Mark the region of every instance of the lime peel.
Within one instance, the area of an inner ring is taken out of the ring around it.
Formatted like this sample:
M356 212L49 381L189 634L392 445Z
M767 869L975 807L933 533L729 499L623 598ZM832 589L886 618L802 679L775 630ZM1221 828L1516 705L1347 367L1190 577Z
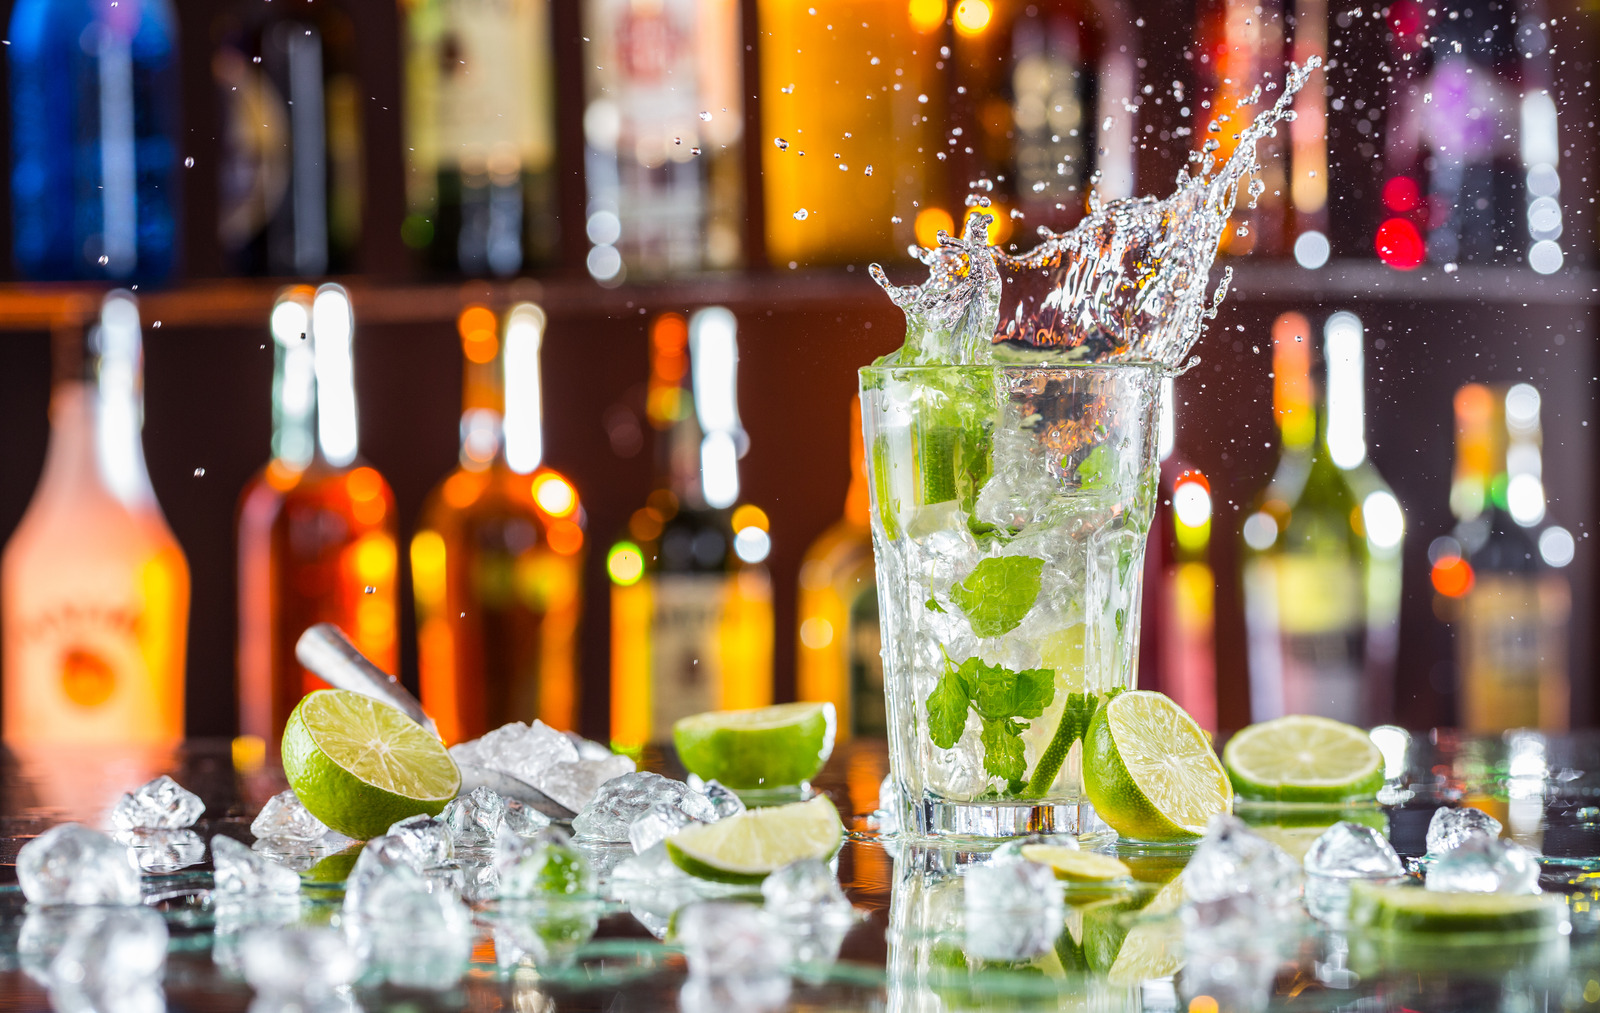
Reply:
M666 840L667 855L680 869L699 878L735 884L757 884L778 868L805 859L828 860L843 845L843 827L833 803L824 795L807 801L768 808L752 809L714 823L691 825Z
M681 719L674 725L673 736L678 755L685 768L705 780L716 780L734 790L784 787L803 784L816 776L831 755L835 739L837 720L833 703L799 702L746 710L706 712Z

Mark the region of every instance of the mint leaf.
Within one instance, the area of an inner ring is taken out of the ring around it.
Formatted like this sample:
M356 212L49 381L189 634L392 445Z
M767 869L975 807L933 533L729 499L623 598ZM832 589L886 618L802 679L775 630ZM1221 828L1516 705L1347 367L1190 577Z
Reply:
M1027 556L1002 556L983 559L964 580L953 586L949 594L950 600L965 612L975 633L984 637L1001 636L1016 628L1038 599L1044 560Z
M1114 479L1116 472L1116 464L1109 440L1098 445L1079 463L1077 472L1081 489L1099 488L1108 484Z
M944 749L953 748L964 731L972 694L971 683L964 666L958 670L947 662L945 671L938 680L926 703L930 738L935 745Z
M930 597L925 604L926 609L939 613L944 613L945 609L939 605L937 601L934 597Z
M1029 719L1039 717L1054 698L1054 671L1047 669L1012 671L1001 666L989 665L971 657L962 667L964 673L969 665L976 665L969 675L974 707L986 721L1013 717Z
M984 768L987 773L1010 780L1022 780L1026 767L1023 742L1020 737L1024 726L1008 718L999 720L984 720L981 738L985 749Z

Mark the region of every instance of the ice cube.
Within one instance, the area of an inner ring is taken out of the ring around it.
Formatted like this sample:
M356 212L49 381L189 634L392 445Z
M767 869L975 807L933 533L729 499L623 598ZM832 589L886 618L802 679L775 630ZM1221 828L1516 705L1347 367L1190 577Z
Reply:
M1011 961L1029 959L1051 948L1062 931L1064 920L1063 888L1048 866L1029 862L1004 862L970 867L964 879L965 931L967 951L983 959Z
M637 765L629 758L620 754L604 759L579 761L555 764L532 779L531 783L554 801L575 812L580 812L594 799L603 784L615 778L634 772Z
M252 930L245 934L240 945L240 962L245 979L259 994L277 999L316 998L331 995L337 990L353 983L361 974L361 960L342 932L326 927L296 926Z
M138 829L117 831L111 836L117 843L127 847L140 871L152 873L167 873L177 871L203 861L206 849L203 839L192 830L156 830Z
M714 779L704 783L704 787L698 789L712 804L717 819L724 819L745 811L746 807L742 799L731 789Z
M285 896L297 894L299 890L299 876L293 871L255 852L249 847L232 838L220 835L211 839L212 856L215 872L215 888L218 893L245 896L259 896L268 895Z
M520 838L502 827L497 843L494 862L499 882L499 896L507 898L567 897L592 894L596 888L596 877L585 855L572 846L559 832L548 830L533 839Z
M1541 892L1539 885L1540 866L1534 853L1520 845L1484 835L1467 838L1437 859L1426 870L1425 887L1431 891L1468 893L1534 894Z
M476 848L493 844L506 814L506 799L486 787L478 787L468 794L457 798L449 802L437 819L450 830L455 848Z
M642 853L689 825L700 822L689 815L676 805L657 802L639 814L628 827L628 839L636 854Z
M536 719L531 725L515 722L504 725L477 739L451 747L450 752L457 761L503 771L530 783L537 784L536 777L558 763L577 762L580 758L579 751L570 738Z
M1315 840L1306 853L1303 862L1304 871L1309 875L1350 879L1398 877L1404 875L1404 868L1394 849L1383 835L1373 828L1348 821L1340 821L1332 826Z
M345 912L358 913L365 909L367 898L376 884L396 873L411 873L421 880L427 888L448 893L460 893L464 884L463 874L458 867L427 863L438 853L416 847L414 842L397 835L386 835L366 842L356 860L346 881L344 905Z
M42 986L49 987L50 966L69 936L83 925L98 919L106 908L73 905L46 907L26 905L16 943L18 962L26 975Z
M578 836L620 842L629 840L629 828L634 820L646 810L659 803L677 808L692 819L708 822L716 820L716 811L708 798L690 789L687 784L650 772L632 772L610 779L602 785L593 799L573 820L573 830Z
M1283 848L1254 833L1238 818L1220 814L1212 817L1204 835L1183 873L1184 890L1188 900L1201 903L1220 900L1239 894L1253 895L1278 912L1287 912L1298 899L1303 879L1303 869Z
M16 866L19 884L26 899L35 905L134 905L140 903L139 873L128 848L107 836L76 823L65 823L52 828L23 846L17 855Z
M168 775L160 775L131 792L123 795L112 811L110 821L113 828L121 830L142 829L184 829L192 826L204 812L206 806L199 797L181 786Z
M1201 902L1185 902L1180 913L1186 959L1180 981L1182 994L1192 1002L1199 996L1211 996L1221 1009L1243 1013L1260 1013L1266 1009L1279 960L1276 925L1281 912L1265 898L1241 892Z
M679 999L684 1010L772 1010L785 1004L791 987L786 968L791 953L786 939L761 908L737 902L709 901L691 904L678 914L677 938L685 953L690 973Z
M1499 838L1503 827L1498 820L1479 809L1468 807L1451 808L1446 806L1435 811L1430 821L1426 836L1427 853L1434 856L1441 855L1474 838Z
M573 962L579 949L591 938L598 927L600 906L596 901L560 899L536 901L516 900L499 902L494 929L496 959L503 968L527 960L542 971L568 966Z
M579 760L596 761L605 760L614 755L612 750L604 744L584 737L575 732L568 731L564 733L577 749Z
M539 810L513 799L505 799L506 806L503 825L519 836L524 837L532 837L551 825L551 820Z
M251 850L270 859L278 864L297 872L306 872L326 858L349 848L356 842L331 830L327 835L313 843L276 838L257 839L251 846Z
M898 833L900 816L899 792L892 775L885 775L879 786L877 810L872 814L878 832L884 836Z
M455 893L431 890L422 876L406 868L398 866L376 880L366 892L354 924L359 945L370 954L371 963L387 981L400 986L436 990L453 988L466 968L474 938L470 911Z
M283 928L294 924L302 917L299 895L248 895L212 893L214 928L211 950L213 962L234 978L244 978L242 946L245 938L251 931Z
M393 844L409 852L413 859L408 864L419 870L442 865L454 857L454 841L450 828L432 817L420 814L397 822L390 827L384 838L392 839Z
M96 911L74 922L48 969L52 1006L63 1013L114 1011L121 1013L155 1013L165 1008L160 986L167 959L168 930L160 914L139 906Z
M252 835L259 839L297 841L310 843L318 841L331 831L305 808L291 788L270 798L250 826Z
M800 860L777 869L762 881L761 890L765 909L780 921L814 918L852 917L853 908L842 889L837 876L828 864L814 858Z

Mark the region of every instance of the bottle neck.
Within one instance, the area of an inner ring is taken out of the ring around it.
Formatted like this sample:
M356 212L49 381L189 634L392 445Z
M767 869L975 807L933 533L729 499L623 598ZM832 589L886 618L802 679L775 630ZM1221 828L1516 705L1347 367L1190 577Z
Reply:
M703 440L700 428L690 404L689 410L670 427L664 440L665 454L666 485L677 499L681 509L704 510L708 505L704 489L702 457Z
M316 387L314 353L309 341L301 339L286 347L280 344L275 346L275 366L273 384L273 419L272 452L274 460L294 471L306 469L318 454Z
M52 397L52 438L50 452L54 467L92 471L96 481L116 499L129 506L155 503L142 446L142 344L137 307L131 297L114 293L106 298L100 320L81 332L56 335L55 374Z
M851 474L844 507L844 518L847 523L863 528L868 525L870 517L869 491L865 465L864 442L861 419L860 399L852 399L850 438L850 452Z

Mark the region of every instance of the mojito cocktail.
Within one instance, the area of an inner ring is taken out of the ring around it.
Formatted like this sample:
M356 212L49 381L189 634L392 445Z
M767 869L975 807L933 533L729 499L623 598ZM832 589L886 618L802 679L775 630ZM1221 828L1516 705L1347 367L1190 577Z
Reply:
M891 771L901 799L902 825L923 834L1001 836L1047 830L1080 834L1095 829L1080 777L1081 734L1106 694L1131 687L1136 665L1143 558L1156 495L1156 436L1163 368L1153 365L872 366L860 372L885 660Z

